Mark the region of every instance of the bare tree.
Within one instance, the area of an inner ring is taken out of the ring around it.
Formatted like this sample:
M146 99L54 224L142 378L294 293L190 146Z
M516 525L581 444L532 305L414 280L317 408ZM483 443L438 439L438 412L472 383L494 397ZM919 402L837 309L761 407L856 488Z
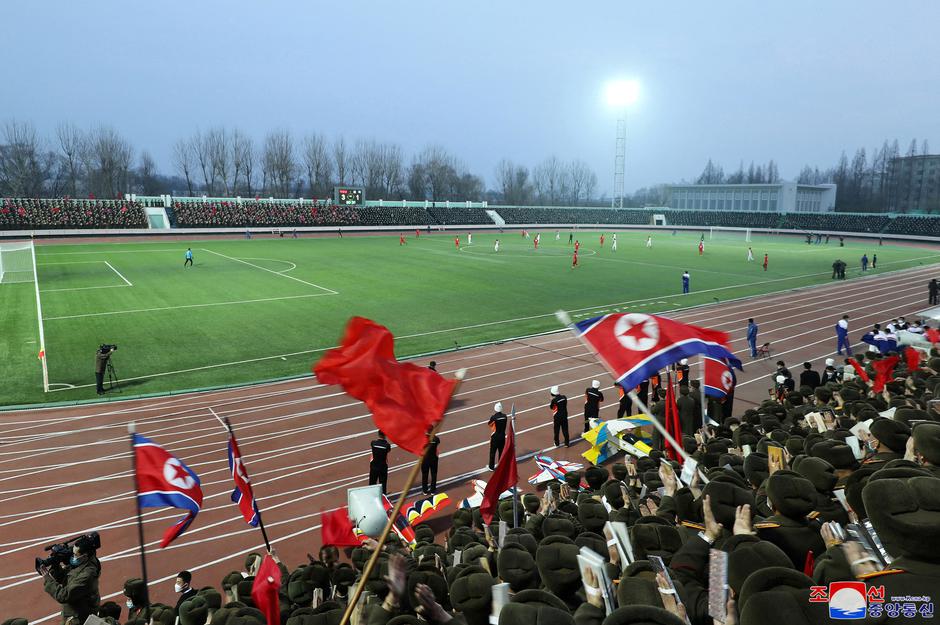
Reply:
M336 169L337 179L337 184L342 185L348 184L349 181L346 178L350 164L348 151L344 137L341 136L333 142L333 157Z
M215 175L215 171L212 165L212 160L209 137L198 130L191 138L191 148L195 158L199 170L202 174L203 182L203 192L210 196L216 195Z
M353 182L365 188L367 197L381 194L382 187L384 160L383 154L386 146L378 144L375 140L365 141L361 140L356 143L350 162L352 173Z
M716 164L710 159L709 159L704 170L696 180L696 184L721 184L724 180L724 174L723 169L720 164Z
M140 192L144 195L152 196L159 194L160 190L156 164L150 153L146 150L142 152L140 162L137 173L138 184Z
M403 155L401 147L395 144L387 144L383 152L382 181L382 190L384 198L395 199L401 195L403 183Z
M31 122L19 122L12 120L5 123L3 129L3 145L0 145L0 189L6 195L40 197L51 172L52 164L42 141Z
M234 194L239 195L239 181L240 177L244 179L244 184L241 188L245 189L249 196L252 192L252 177L254 158L254 148L252 139L235 128L231 135L230 145L232 170L232 189Z
M99 196L114 198L129 190L129 176L133 155L133 149L128 141L110 126L99 126L90 132L85 147L85 161L88 165L89 186L92 192Z
M324 197L329 194L330 178L329 174L332 169L332 164L328 153L326 140L324 136L318 133L313 133L303 138L302 155L309 193L314 197Z
M278 197L288 197L297 169L293 140L288 130L279 130L268 133L265 139L261 162L265 180L269 182L269 192Z
M177 171L184 179L186 183L189 197L194 195L193 181L194 161L194 156L192 148L192 142L187 139L178 139L173 146L173 162Z
M58 124L56 132L62 159L62 165L66 178L66 188L69 195L76 198L81 191L80 183L83 177L81 154L84 143L84 133L76 126L69 122Z
M218 191L224 196L230 196L230 186L232 174L230 140L229 135L222 126L208 131L204 137L205 147L212 171L212 178L219 183Z
M596 191L597 183L597 177L594 171L583 161L579 160L574 160L568 167L568 173L567 178L569 182L569 190L567 196L568 201L573 205L578 205L583 203L587 203L593 198Z
M558 158L553 155L545 160L534 168L533 173L533 183L539 203L552 206L558 203L561 199L561 189L563 182L563 174L564 167Z
M529 172L527 168L521 165L517 165L507 159L503 159L496 165L496 179L502 193L504 203L510 205L526 205L530 202L532 190L529 178Z

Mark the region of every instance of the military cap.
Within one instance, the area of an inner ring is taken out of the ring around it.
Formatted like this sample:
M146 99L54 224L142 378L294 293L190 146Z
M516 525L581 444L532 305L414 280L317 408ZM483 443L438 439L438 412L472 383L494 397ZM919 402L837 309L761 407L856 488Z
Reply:
M592 490L599 490L609 477L606 468L595 466L587 468L585 472L585 479Z
M658 465L656 461L649 457L642 457L637 459L636 467L638 474L648 471L657 469Z
M27 619L23 618L11 618L3 621L2 625L28 625Z
M851 447L846 444L839 441L831 440L824 440L813 445L810 455L824 459L836 469L853 469L858 466L858 462Z
M864 489L862 496L871 522L888 552L896 556L908 556L924 560L937 561L936 545L940 543L940 479L932 477L914 477L909 479L871 479Z
M181 625L205 625L209 612L209 606L206 600L201 596L197 594L184 601L179 607L179 619Z
M580 471L569 471L564 476L564 481L571 489L576 490L580 489L582 475Z
M832 391L828 388L824 386L821 386L816 388L813 392L816 398L820 403L825 404L829 403L832 398Z
M716 521L730 531L734 525L737 508L745 504L754 507L754 497L752 492L735 484L713 480L706 484L702 495L710 498L712 512Z
M602 532L605 524L610 519L607 511L602 502L593 499L589 499L579 504L578 509L578 518L581 524L587 531L594 532Z
M618 481L624 481L628 478L629 474L626 464L621 462L619 463L615 463L611 465L611 473L614 479Z
M663 486L663 484L657 470L650 470L640 474L641 482L647 486L651 491Z
M243 602L246 606L254 608L255 606L252 600L251 593L255 577L251 577L244 578L236 584L237 594L238 601Z
M804 452L805 439L800 436L791 435L783 445L787 449L791 456L796 456Z
M425 625L426 622L411 614L400 614L387 621L386 625Z
M902 459L896 459L886 463L878 469L869 479L868 481L888 479L905 479L923 476L930 476L929 472L914 462Z
M752 573L770 567L791 567L791 562L787 554L774 544L752 535L734 535L723 544L723 549L728 552L728 584L734 590L736 595L740 595L744 583Z
M499 552L497 559L497 569L502 580L510 584L510 589L515 592L535 587L538 579L535 559L523 546L517 543L507 543Z
M578 507L576 503L572 501L568 500L564 500L558 503L556 510L570 516L573 521L577 518L578 511Z
M563 536L548 536L540 542L536 555L536 563L542 581L551 592L561 595L567 595L575 591L581 585L580 571L577 559L579 548L572 540Z
M653 522L637 523L628 529L636 559L645 559L651 555L661 556L667 564L671 560L672 556L682 546L682 539L676 527L670 524L663 524Z
M538 547L538 541L532 533L523 528L510 528L507 532L504 542L504 547L509 544L518 544L525 548L534 558Z
M662 607L661 597L652 566L648 560L636 560L623 570L617 590L618 604L622 606L631 605L648 605L656 607Z
M622 488L623 488L623 483L615 480L611 480L602 485L601 492L606 499L608 504L613 508L616 509L622 508L625 504Z
M931 418L926 411L917 408L907 407L903 407L896 410L893 416L893 420L909 425L911 421L918 420L931 420Z
M416 541L424 541L430 543L434 542L435 534L433 529L429 526L423 523L414 527Z
M512 596L509 603L503 607L500 613L499 622L505 625L514 625L518 623L530 623L534 625L553 625L557 623L564 625L574 625L574 620L566 604L560 599L551 593L540 590L524 590Z
M454 529L461 527L471 527L473 520L473 514L470 509L460 508L453 513L452 517L452 521Z
M543 518L541 529L543 537L556 536L564 536L572 539L577 533L577 529L572 518L567 513L555 512Z
M512 497L500 501L497 508L499 520L506 522L510 525L514 524L513 520L514 504ZM521 510L518 511L521 515Z
M334 587L343 588L349 588L355 583L357 576L356 572L351 566L344 564L340 564L334 568L331 574L331 583ZM439 545L433 545L440 548L442 561L446 561L446 554ZM433 563L433 554L431 560Z
M779 511L781 515L793 519L804 519L814 508L816 497L816 490L810 481L791 471L778 471L768 478L766 487L768 498L775 509Z
M869 429L871 433L879 442L887 447L892 451L899 454L904 454L906 449L907 441L911 434L911 428L906 424L896 420L879 417L870 424Z
M459 528L448 540L448 548L452 551L456 549L460 549L463 550L471 544L481 544L478 535L468 528L466 527Z
M446 579L441 575L439 571L432 566L427 570L417 570L409 572L407 578L407 591L409 597L414 597L416 588L418 584L423 584L429 587L432 591L437 602L443 605L447 605L448 593L448 589Z
M780 566L773 566L753 571L743 583L738 600L739 609L744 609L750 599L759 593L776 590L807 590L814 584L813 580L803 573L788 567Z
M746 478L752 486L757 487L761 485L769 476L768 459L767 455L759 452L753 452L744 458L744 470Z
M816 625L830 621L827 604L823 603L811 603L809 599L810 593L808 589L792 588L775 588L754 594L743 608L739 609L739 623L759 623L763 625Z
M812 448L818 443L824 440L823 435L819 433L814 431L807 434L804 440L804 448L803 453L807 455L812 455Z
M479 560L487 558L488 548L481 544L475 543L467 546L462 553L462 562L472 564L477 564Z
M707 475L709 481L730 484L749 490L750 486L748 482L738 471L733 468L730 471L723 468L716 468L710 470ZM740 465L742 474L743 472L743 465Z
M257 609L250 607L224 607L213 613L212 620L212 625L264 625L266 621L264 615Z
M662 608L645 605L628 605L615 610L603 620L603 625L685 625L685 621L679 617Z
M197 591L197 595L201 597L205 600L209 610L218 610L222 605L222 596L217 589L211 586L206 586L201 588Z
M821 458L815 457L802 457L798 463L794 463L794 470L802 476L810 481L818 492L823 493L830 493L838 481L834 467L829 463Z
M609 552L604 535L596 532L584 531L579 534L575 539L575 543L579 548L586 547L590 549L607 560L609 560Z
M119 621L122 611L122 607L114 601L107 601L101 603L98 608L98 616L104 618L111 617Z
M526 493L522 499L523 506L528 513L537 513L541 505L541 501L539 497L532 493Z
M151 622L155 625L174 625L176 618L175 610L171 607L160 603L155 603L150 605Z
M916 425L911 432L914 439L914 448L924 459L932 465L936 465L940 466L940 423L922 423Z
M492 576L479 567L469 566L461 570L450 586L450 594L451 602L455 610L464 614L470 622L484 622L490 612L492 600L492 586L494 582Z

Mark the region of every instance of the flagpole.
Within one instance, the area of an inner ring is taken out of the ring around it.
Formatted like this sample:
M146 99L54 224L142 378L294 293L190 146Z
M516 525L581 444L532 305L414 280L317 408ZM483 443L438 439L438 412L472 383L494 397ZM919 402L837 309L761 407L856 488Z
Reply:
M648 416L653 425L664 437L668 441L678 450L684 461L688 461L690 458L684 450L672 437L651 413L645 403L641 401L634 390L629 390L628 394L646 416ZM616 382L617 376L614 370L606 360L589 345L583 337L576 332L572 326L572 320L566 311L560 310L556 312L556 316L581 342L586 347L597 357L607 371Z
M700 398L701 415L702 419L703 437L704 437L707 430L708 424L706 401L707 396L706 391L704 375L704 371L705 365L703 356L702 363L702 375L699 380L700 384L699 392Z
M136 431L134 422L128 422L128 429L131 447L132 469L135 496L134 498L136 510L141 567L144 592L144 620L149 623L150 617L150 608L147 567L145 553L144 532L140 505L139 500L139 485L138 480L136 451L134 443L134 439Z
M257 503L257 498L253 494L252 498L258 520L258 526L261 532L267 551L271 553L271 545L263 523L263 518L259 507ZM235 438L234 430L228 417L222 419L210 406L208 410L226 429L232 440L236 439ZM243 464L243 468L246 478L248 475L247 470Z
M513 504L513 528L518 527L518 503L517 486L514 484L512 488ZM511 406L511 424L513 436L513 445L514 449L513 453L515 453L516 432L515 431L515 408L514 403Z
M419 473L423 462L430 448L430 442L436 435L443 423L443 414L441 418L428 433L428 439L423 452L418 458L408 475L400 496L392 510L380 536L376 539L377 545L363 571L353 596L349 598L345 611L339 625L347 625L369 578L377 562L378 557L387 538ZM455 375L457 382L452 389L451 398L455 394L466 374L466 369L460 369Z

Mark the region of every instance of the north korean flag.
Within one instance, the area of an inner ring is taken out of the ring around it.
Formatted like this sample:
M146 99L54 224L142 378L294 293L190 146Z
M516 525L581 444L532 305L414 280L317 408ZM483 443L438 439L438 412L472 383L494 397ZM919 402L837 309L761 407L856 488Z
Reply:
M573 327L576 332L599 357L616 376L616 382L626 388L632 388L668 366L684 358L699 354L725 360L733 367L742 369L741 362L726 348L730 338L726 333L674 321L665 317L636 313L623 313L606 315L578 322Z
M187 529L200 510L203 498L199 477L180 460L149 439L134 433L133 438L133 447L135 456L138 506L142 508L149 507L171 507L187 510L188 514L165 532L160 547L164 548Z
M235 486L231 496L232 501L237 504L246 522L253 527L258 527L260 515L253 493L252 487L233 432L231 432L228 449L228 462Z
M704 391L706 396L714 397L720 399L724 399L733 389L736 383L736 378L732 369L725 361L705 356L703 358L704 376Z

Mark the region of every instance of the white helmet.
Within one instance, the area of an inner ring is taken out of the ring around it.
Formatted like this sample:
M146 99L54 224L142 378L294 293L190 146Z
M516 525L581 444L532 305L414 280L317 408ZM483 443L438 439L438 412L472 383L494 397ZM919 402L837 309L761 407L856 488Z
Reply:
M825 365L828 367L834 366L835 362L836 361L832 358L827 358L825 361Z
M782 374L776 376L776 381L778 384L782 384L785 382L786 378Z
M681 359L679 364L682 365L687 365L688 363L688 359L684 358L682 359Z
M558 395L559 393L559 388L556 384L556 386L552 386L550 389L550 394L553 395Z
M503 407L501 402L497 402L494 406L494 411L497 412L502 412Z
M597 380L593 380L591 384L592 386L592 388L597 389L600 387L600 382Z

